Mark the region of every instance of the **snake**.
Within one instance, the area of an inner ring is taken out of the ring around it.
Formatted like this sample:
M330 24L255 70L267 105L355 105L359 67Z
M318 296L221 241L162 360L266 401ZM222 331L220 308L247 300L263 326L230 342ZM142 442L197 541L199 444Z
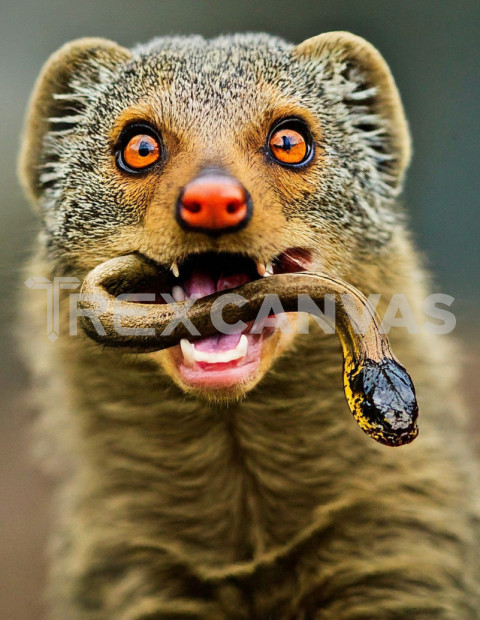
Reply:
M335 301L335 332L341 345L343 356L343 383L346 400L355 420L365 433L383 445L395 447L411 443L418 435L418 408L414 385L406 370L392 352L387 336L380 327L381 323L372 305L358 289L339 278L316 272L281 273L248 282L234 289L219 292L194 300L166 303L146 303L130 300L119 294L129 290L147 289L153 281L157 288L162 285L162 272L155 263L141 255L131 254L110 259L94 267L84 278L79 298L79 321L86 335L105 346L118 348L131 354L161 350L178 344L182 338L192 338L191 326L196 329L195 335L208 336L218 333L218 319L229 325L242 321L258 320L261 309L269 307L268 315L274 314L268 301L273 295L279 298L283 312L303 311L300 301L307 295L321 312L324 307L325 296L330 295ZM362 329L354 318L362 316Z

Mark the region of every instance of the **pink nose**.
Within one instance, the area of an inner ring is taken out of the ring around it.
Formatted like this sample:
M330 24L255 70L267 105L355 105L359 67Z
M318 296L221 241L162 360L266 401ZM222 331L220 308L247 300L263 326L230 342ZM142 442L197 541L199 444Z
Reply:
M201 231L216 235L225 232L236 230L245 226L250 218L251 211L249 198L247 192L237 180L229 176L213 172L201 175L186 185L177 204L177 220L183 228L195 231Z

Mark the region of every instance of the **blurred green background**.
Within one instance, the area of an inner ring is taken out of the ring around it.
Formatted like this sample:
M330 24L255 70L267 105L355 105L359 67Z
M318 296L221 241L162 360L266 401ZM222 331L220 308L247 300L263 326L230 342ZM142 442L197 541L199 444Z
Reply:
M164 34L199 33L207 36L236 31L267 31L297 42L327 30L348 30L363 36L379 48L390 65L402 94L413 136L414 157L403 198L411 215L411 228L434 276L434 290L454 295L459 335L466 343L466 373L463 381L475 409L478 398L478 311L480 307L479 266L480 200L479 144L480 90L480 2L476 0L267 0L248 1L192 0L0 0L0 110L1 114L0 189L1 362L0 467L0 619L4 620L38 620L43 617L40 596L43 578L43 553L49 501L48 483L31 467L28 455L28 427L35 414L26 404L24 395L29 381L16 351L12 323L16 313L15 300L22 286L21 266L32 245L36 224L17 184L15 167L23 114L33 83L48 55L70 39L83 36L104 36L127 46Z

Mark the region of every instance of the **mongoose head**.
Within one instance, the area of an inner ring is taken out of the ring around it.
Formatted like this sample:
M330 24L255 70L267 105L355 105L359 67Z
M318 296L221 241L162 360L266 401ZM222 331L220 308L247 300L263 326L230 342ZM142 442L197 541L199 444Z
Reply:
M226 36L207 41L200 37L160 38L130 51L104 39L82 39L66 45L49 59L39 78L30 103L20 162L21 177L27 192L42 214L42 250L57 274L83 275L107 258L132 253L142 254L166 271L173 266L171 289L176 297L210 294L274 272L313 270L351 279L357 263L378 261L400 219L394 207L410 157L410 140L400 98L388 67L378 51L361 38L343 31L316 36L296 46L263 34ZM271 321L261 334L243 333L206 338L149 355L182 389L206 398L239 397L258 383L276 359L292 342L296 316L286 315Z

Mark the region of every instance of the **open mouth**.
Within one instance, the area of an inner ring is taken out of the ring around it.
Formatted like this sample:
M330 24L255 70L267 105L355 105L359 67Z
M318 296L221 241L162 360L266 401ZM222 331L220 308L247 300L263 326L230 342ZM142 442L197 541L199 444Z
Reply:
M264 346L281 328L287 319L284 313L256 323L251 322L241 328L233 329L233 333L218 333L212 336L184 339L178 345L168 349L168 353L183 383L192 387L215 388L228 388L247 381L258 369L261 362ZM198 299L214 293L234 289L248 282L280 273L295 273L309 270L311 263L311 255L309 251L293 247L279 255L268 264L258 262L247 256L229 253L208 253L192 255L179 265L174 263L171 268L173 279L171 283L171 294L175 301L183 301L194 298Z

